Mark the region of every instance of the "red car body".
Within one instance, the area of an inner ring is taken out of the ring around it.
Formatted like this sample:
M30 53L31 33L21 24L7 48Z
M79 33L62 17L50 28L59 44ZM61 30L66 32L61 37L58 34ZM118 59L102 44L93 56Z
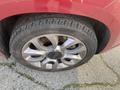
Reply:
M114 47L120 44L120 10L120 0L0 0L0 20L4 19L8 17L21 14L32 13L44 13L42 12L49 13L57 13L72 14L84 16L92 18L97 20L103 23L109 28L110 32L110 39L104 51Z

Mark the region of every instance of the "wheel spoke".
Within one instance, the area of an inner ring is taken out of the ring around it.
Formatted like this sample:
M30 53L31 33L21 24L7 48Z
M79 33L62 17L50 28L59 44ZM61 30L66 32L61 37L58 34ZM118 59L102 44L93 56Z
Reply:
M31 64L35 65L37 67L41 67L41 63L39 62L32 62Z
M61 53L61 47L59 46L58 45L55 49L55 51L60 51Z
M66 48L70 47L78 43L78 41L71 38L69 38L63 43L63 47Z
M41 56L41 57L34 58L30 56L26 56L25 59L29 62L34 63L35 62L39 62L43 60L45 58Z
M23 53L31 56L32 55L45 55L46 53L46 51L42 51L31 49L29 47L25 50L24 51Z
M86 51L86 47L81 45L79 47L72 50L66 50L66 53L71 54L76 54L81 53L85 51Z
M54 48L56 48L58 45L58 36L56 35L46 35L47 39L51 42Z
M55 60L47 58L48 59L46 59L42 62L41 67L44 69L57 69L58 64L57 60Z
M61 60L64 65L69 66L76 64L76 62L79 62L75 60L66 61L68 60L63 59Z
M82 60L82 57L80 55L76 55L66 54L64 56L64 60L66 58L76 60Z
M68 54L64 55L63 59L61 59L62 63L69 66L75 65L77 63L82 60L81 56L79 55L75 55Z
M42 50L48 50L48 48L44 46L43 47L42 41L41 43L39 39L34 39L32 40L31 41L31 42L37 49Z
M58 69L61 68L67 68L69 66L63 63L61 63L58 65Z

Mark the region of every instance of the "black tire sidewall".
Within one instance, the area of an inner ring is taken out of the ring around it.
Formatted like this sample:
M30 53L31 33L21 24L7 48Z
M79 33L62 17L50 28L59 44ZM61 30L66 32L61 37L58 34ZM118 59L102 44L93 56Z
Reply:
M34 66L33 66L27 62L22 58L22 52L21 54L23 46L30 40L35 37L46 34L64 34L72 36L78 38L80 40L86 45L87 49L87 54L85 58L79 63L74 66L73 66L69 68L59 70L59 71L64 70L72 69L73 68L83 64L87 62L95 53L96 49L96 45L94 41L85 33L80 30L75 30L74 28L74 30L69 28L69 29L65 27L66 28L61 28L61 26L53 26L55 25L48 26L50 25L46 26L48 25L41 27L36 27L32 28L31 27L29 31L25 31L18 34L20 35L16 36L16 40L15 43L14 43L10 46L12 55L18 60L16 61L18 61L24 65L34 69L41 70L43 70L39 68ZM50 70L45 70L48 71Z

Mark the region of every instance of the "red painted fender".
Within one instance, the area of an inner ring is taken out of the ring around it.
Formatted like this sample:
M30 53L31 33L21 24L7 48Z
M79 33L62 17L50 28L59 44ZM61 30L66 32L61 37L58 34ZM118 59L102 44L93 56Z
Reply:
M5 18L10 16L22 14L29 13L38 13L49 12L69 14L73 14L85 16L98 20L103 23L109 28L111 35L110 41L105 49L105 50L114 47L120 43L120 29L119 31L120 25L120 1L118 0L0 0L0 20L4 19Z

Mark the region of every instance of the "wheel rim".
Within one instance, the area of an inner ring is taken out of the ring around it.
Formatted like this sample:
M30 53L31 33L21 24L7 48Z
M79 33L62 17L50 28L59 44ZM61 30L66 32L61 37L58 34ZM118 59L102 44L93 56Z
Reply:
M29 63L30 64L41 69L46 70L58 70L68 68L70 68L81 62L85 57L87 52L87 49L84 43L78 39L72 36L61 34L45 34L47 35L43 35L36 37L35 37L30 40L23 46L22 51L22 55L23 59Z

